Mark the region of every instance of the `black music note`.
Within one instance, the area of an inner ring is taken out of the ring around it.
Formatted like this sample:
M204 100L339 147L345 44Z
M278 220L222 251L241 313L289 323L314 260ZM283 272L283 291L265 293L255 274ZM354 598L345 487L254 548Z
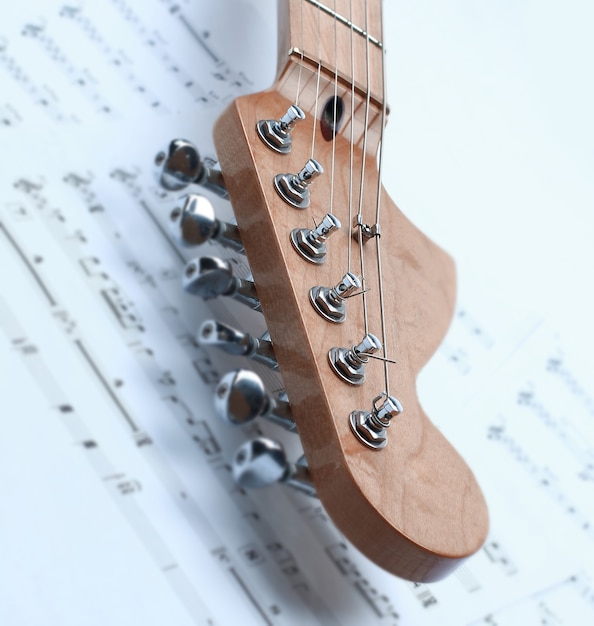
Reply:
M12 340L12 348L17 351L24 355L29 356L38 353L38 348L33 344L26 338L21 337Z
M172 386L176 385L176 382L172 375L170 371L163 371L157 380L161 385L168 386Z
M10 104L0 105L0 122L3 126L8 127L13 127L19 125L23 121L17 110L13 108ZM1 60L1 54L0 57Z
M153 350L147 347L140 341L136 341L128 344L128 345L133 351L137 356L150 357L151 359L154 355Z
M8 203L5 205L7 209L11 216L15 221L27 221L32 219L32 216L25 206L19 203Z
M130 495L142 491L142 485L137 479L127 478L124 474L108 475L102 479L106 482L113 483L118 491L121 495Z
M135 309L134 303L124 295L118 287L109 287L100 290L101 295L120 325L125 329L133 328L143 332L144 327Z
M510 576L517 573L517 568L512 561L504 547L496 540L491 540L483 546L483 550L491 562L503 569L506 576Z
M140 447L153 444L152 438L147 434L141 431L134 433L134 440L137 446Z
M259 565L265 562L266 560L264 556L260 550L259 546L254 544L250 544L239 548L239 552L247 563L248 565L252 566Z
M490 335L486 331L465 309L462 309L457 312L457 317L474 338L478 339L485 349L490 349L494 346L494 341Z
M219 562L229 564L231 563L231 559L229 555L226 547L221 547L214 549L211 553Z
M445 341L440 347L438 351L442 352L447 359L462 375L466 375L470 372L471 368L468 355L463 348L454 348Z
M425 609L436 606L438 604L438 600L433 593L425 584L421 583L410 583L414 591L416 597Z
M218 442L206 421L201 420L196 422L194 428L193 440L198 444L204 454L208 456L218 456L221 452L221 448Z
M531 404L534 398L534 391L531 389L525 389L518 392L517 399L517 404L525 406Z
M201 349L201 353L198 358L194 359L192 363L203 382L208 385L213 385L218 383L221 378L220 374L209 357L207 352Z
M153 109L157 108L161 106L159 99L142 83L131 69L130 61L119 51L115 50L110 46L108 40L99 31L96 25L87 17L83 13L80 9L70 10L69 6L60 12L61 17L69 18L73 24L78 26L91 44L97 47L102 54L111 61L112 65L118 69L133 91L140 94L145 102ZM81 85L85 83L84 79L78 78Z
M72 335L77 327L76 322L71 318L69 313L65 310L58 310L53 312L53 317L57 319L60 322L63 329L68 335Z

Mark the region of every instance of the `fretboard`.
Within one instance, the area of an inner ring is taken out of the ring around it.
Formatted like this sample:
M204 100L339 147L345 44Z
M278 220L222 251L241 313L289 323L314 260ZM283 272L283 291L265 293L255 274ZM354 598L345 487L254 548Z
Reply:
M381 19L381 0L327 0L323 2L316 0L283 0L279 5L279 65L280 73L294 61L301 62L313 71L319 70L332 81L337 74L339 82L347 88L353 88L361 97L369 95L373 103L381 108L384 98L382 60L383 50Z

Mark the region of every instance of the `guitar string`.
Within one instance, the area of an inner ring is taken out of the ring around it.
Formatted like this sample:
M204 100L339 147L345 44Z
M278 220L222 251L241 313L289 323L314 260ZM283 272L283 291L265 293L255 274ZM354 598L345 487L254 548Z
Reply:
M317 49L318 63L316 81L316 89L314 109L314 113L311 148L311 159L315 158L314 157L315 145L318 109L321 72L321 28L320 21L321 11L319 7L317 11L318 51Z
M368 20L368 0L365 0L365 53L366 75L366 94L364 120L363 141L362 145L361 166L358 211L357 218L361 274L361 278L363 290L362 295L363 316L364 322L365 335L369 334L369 325L367 301L367 285L365 268L363 232L362 233L363 215L364 185L366 165L367 146L371 88L370 79L370 40Z
M349 181L348 204L349 220L347 233L348 237L347 250L347 266L348 272L351 272L352 266L352 241L351 230L353 222L353 178L354 156L354 129L355 97L354 80L355 72L354 41L353 1L354 0L350 0L350 11L349 15L350 29L351 72L352 80L350 98L350 126L349 159Z
M333 136L331 156L331 174L330 197L330 214L333 214L334 208L334 194L335 172L335 161L336 135L337 129L336 122L337 110L338 88L338 59L337 36L336 0L334 0L333 8L334 14L334 63L335 67L334 82L333 121Z
M300 92L301 81L302 73L302 69L304 61L304 30L303 7L304 3L303 0L300 4L300 36L301 40L300 45L300 60L298 72L297 91L295 101L296 106L299 106Z
M387 327L385 315L385 304L383 284L383 278L381 254L381 236L376 236L376 248L377 268L379 287L379 294L383 351L384 363L385 392L388 397L390 394L389 363L396 363L388 358L388 352ZM378 161L378 178L376 208L376 224L380 225L380 217L382 189L384 133L387 113L386 65L385 60L385 49L382 43L381 56L382 104L381 118L380 141ZM384 42L383 13L383 7L380 1L380 13L381 41Z

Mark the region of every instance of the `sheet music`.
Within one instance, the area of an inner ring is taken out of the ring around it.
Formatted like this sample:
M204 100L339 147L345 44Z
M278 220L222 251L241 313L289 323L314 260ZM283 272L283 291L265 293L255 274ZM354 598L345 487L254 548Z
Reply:
M168 233L168 214L179 198L158 188L152 173L152 156L174 136L187 136L213 157L210 130L223 105L238 95L268 87L274 74L274 3L104 0L100 3L20 2L0 25L1 136L6 155L0 174L0 360L2 371L0 565L0 624L129 624L383 624L391 626L446 624L590 624L594 619L594 511L591 506L594 477L593 394L589 385L591 366L540 314L502 304L500 295L469 281L461 282L456 315L445 342L419 380L419 392L426 411L474 469L490 503L491 532L485 547L448 579L428 586L395 579L365 559L337 531L318 501L280 486L244 493L231 480L229 462L239 443L260 431L282 440L292 458L300 453L299 439L265 423L233 430L216 419L212 407L213 385L238 362L197 346L193 338L200 321L212 316L253 332L264 329L260 315L218 300L207 304L181 291L180 269L197 252L176 247ZM248 271L241 257L223 252L242 274ZM280 389L279 378L259 370L270 389ZM218 215L230 215L230 206L213 196ZM264 29L270 41L255 45Z

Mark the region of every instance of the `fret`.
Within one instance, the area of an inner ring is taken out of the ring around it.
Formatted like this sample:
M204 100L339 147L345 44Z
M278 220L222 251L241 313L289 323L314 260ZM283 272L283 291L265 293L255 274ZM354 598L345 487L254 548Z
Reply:
M305 0L319 9L332 17L338 22L352 29L356 33L364 37L367 37L367 31L363 28L353 23L347 18L331 9L317 0ZM369 41L373 44L381 48L383 44L381 41L369 34Z
M367 127L368 142L367 149L370 154L375 155L381 138L382 126L382 110L381 103L372 97L370 101L370 109L366 127L365 120L365 89L355 86L353 95L350 80L347 76L343 82L339 74L338 81L337 95L343 99L345 111L344 123L339 132L349 141L362 148L364 134ZM313 119L316 106L326 102L334 95L334 70L326 72L322 66L322 77L318 98L316 99L317 65L308 63L308 59L304 58L304 66L301 73L297 62L301 62L299 51L294 51L293 58L295 62L291 63L291 71L285 72L276 84L276 88L290 101L294 100L300 72L301 91L299 106ZM354 119L351 119L351 99L354 99Z
M381 40L381 0L367 0L367 17L365 0L326 0L326 5L316 0L284 0L279 7L280 36L279 41L279 78L293 69L294 62L301 63L314 73L320 68L326 79L333 80L336 73L341 84L353 88L356 94L365 97L369 91L371 103L381 109L384 98L383 71L383 48ZM291 99L296 95L286 94Z

